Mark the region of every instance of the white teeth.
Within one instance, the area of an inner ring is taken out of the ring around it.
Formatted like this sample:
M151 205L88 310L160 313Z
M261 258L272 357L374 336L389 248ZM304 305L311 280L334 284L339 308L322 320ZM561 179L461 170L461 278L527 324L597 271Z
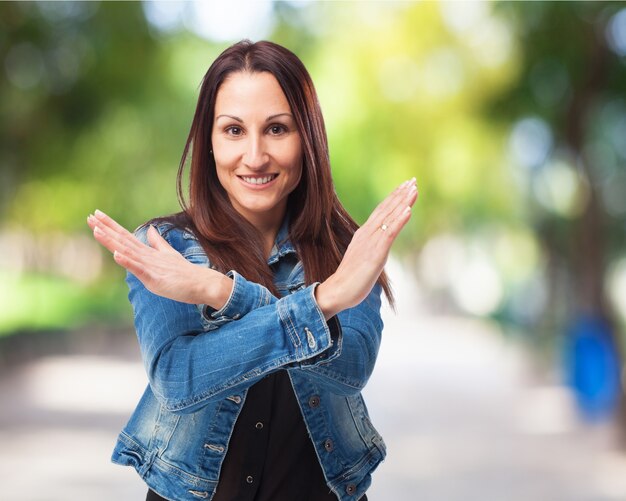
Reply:
M268 183L276 177L276 175L271 175L259 178L258 178L242 176L242 179L248 183L258 185L264 184Z

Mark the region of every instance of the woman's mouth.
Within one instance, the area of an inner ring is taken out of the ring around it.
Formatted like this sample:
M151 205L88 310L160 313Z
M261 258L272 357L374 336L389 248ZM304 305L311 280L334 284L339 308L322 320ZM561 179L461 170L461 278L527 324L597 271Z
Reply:
M241 179L247 183L259 186L263 185L268 184L276 178L279 174L271 174L264 176L237 176Z

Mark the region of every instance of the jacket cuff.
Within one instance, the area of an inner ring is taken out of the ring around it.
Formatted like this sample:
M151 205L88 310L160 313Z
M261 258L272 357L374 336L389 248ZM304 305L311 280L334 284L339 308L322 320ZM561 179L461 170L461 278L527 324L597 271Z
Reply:
M202 310L203 317L207 320L211 321L222 319L237 320L253 310L271 303L272 295L268 289L261 285L248 281L236 271L232 270L225 275L233 280L233 287L230 296L222 308L217 310L205 304Z
M296 363L311 359L311 362L315 363L315 358L334 346L339 349L341 341L341 331L337 332L338 340L333 340L330 328L326 321L324 316L315 299L314 292L319 283L315 283L305 288L280 299L277 304L277 310L284 329L294 348Z
M327 322L331 338L329 348L323 352L298 364L299 366L304 368L313 367L327 363L338 357L341 353L342 349L343 334L341 325L337 315L330 318Z

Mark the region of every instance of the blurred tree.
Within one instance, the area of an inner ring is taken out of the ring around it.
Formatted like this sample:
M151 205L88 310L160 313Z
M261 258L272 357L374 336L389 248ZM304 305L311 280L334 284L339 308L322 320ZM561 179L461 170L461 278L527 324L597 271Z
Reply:
M328 129L335 182L341 199L360 222L397 183L416 175L422 193L409 229L403 232L401 246L415 256L417 242L441 236L448 244L459 236L497 264L504 280L503 291L494 286L490 307L475 311L490 313L506 301L513 282L524 280L539 260L533 247L534 236L525 223L531 220L549 251L553 283L567 291L560 276L574 277L574 270L582 271L579 303L599 310L604 266L602 255L619 248L623 232L614 231L623 221L626 208L619 187L625 186L623 141L615 131L626 107L618 89L624 84L624 67L607 48L605 28L622 4L464 3L370 2L275 2L273 40L288 46L302 58L316 82ZM0 220L4 226L18 225L33 232L86 232L84 217L98 205L131 228L155 215L176 211L175 175L204 71L225 45L201 39L179 22L162 31L147 21L144 3L50 2L0 2L0 52L5 78L0 79ZM488 288L483 275L467 274L464 296L472 298ZM460 283L459 268L445 262L432 276L446 275L450 287ZM517 151L519 168L511 168L508 150ZM580 158L614 160L579 163ZM550 310L558 316L562 310L556 302ZM604 238L611 241L604 246L595 244Z
M552 333L562 331L569 325L574 336L591 336L606 344L603 337L612 335L613 354L621 344L614 315L606 299L606 278L608 264L623 253L625 239L623 229L626 218L626 157L624 150L626 111L624 92L626 85L625 46L626 20L615 26L616 16L626 17L625 3L621 2L539 2L535 3L498 3L495 10L513 29L523 51L519 76L515 85L493 98L490 115L504 124L516 121L511 138L514 159L527 178L528 219L533 223L547 251L551 306L547 309L543 329ZM606 385L619 387L619 368L605 368L595 370L606 370ZM587 350L575 352L581 357L592 352ZM578 341L566 338L567 344ZM615 364L607 358L605 364Z
M325 111L337 188L345 202L362 222L373 206L401 181L412 176L417 176L421 192L411 231L422 238L446 230L464 230L515 217L515 193L502 190L502 186L510 184L508 171L502 169L501 144L505 137L505 126L494 126L482 117L482 104L509 86L516 75L516 54L503 26L496 25L495 40L482 40L471 46L463 35L454 31L449 24L456 8L434 3L364 3L315 4L316 14L309 17L319 36L317 49L309 62ZM481 58L477 56L493 41L503 44L502 54ZM482 22L495 24L487 9L480 12ZM342 29L357 24L359 29Z
M4 61L6 77L0 80L0 107L4 119L0 120L2 189L1 213L4 219L32 230L43 231L84 229L84 218L98 202L127 224L136 225L145 215L149 191L152 204L164 212L175 209L175 195L172 186L189 116L180 111L193 109L193 97L173 79L170 63L171 55L150 32L140 3L54 2L3 2L0 6L0 59ZM169 180L158 188L160 196L154 197L154 190L142 190L146 186L157 187L165 176Z
M176 210L175 175L196 99L196 88L206 68L197 61L211 61L216 53L213 45L182 32L174 45L149 27L141 3L95 2L1 2L0 7L0 59L3 63L0 85L0 235L4 246L0 258L0 296L4 304L0 330L28 327L55 327L73 325L88 318L127 316L121 270L107 258L102 271L97 246L80 235L89 233L84 218L97 207L107 211L132 229L150 217ZM187 63L191 54L198 70ZM97 285L88 283L101 272ZM33 314L33 299L38 305Z
M317 35L317 48L307 62L316 83L328 127L331 157L337 192L358 221L363 222L377 202L403 180L416 175L421 194L409 227L402 232L395 249L402 252L410 265L417 263L433 281L427 297L431 306L458 309L478 314L494 313L516 283L526 279L537 260L532 233L526 229L520 194L513 172L503 155L508 137L508 124L491 120L484 113L494 94L499 95L515 84L518 73L519 49L505 21L492 15L491 4L483 2L452 3L420 2L354 2L310 3L304 26ZM426 261L417 249L425 243L438 242ZM444 257L462 254L458 263Z
M335 180L340 197L358 220L363 221L375 204L403 179L416 175L423 193L414 222L403 236L405 249L414 250L413 240L449 231L467 234L493 224L520 226L515 190L501 188L511 184L509 171L502 169L501 151L507 127L484 120L482 107L492 94L509 86L516 77L516 51L506 28L480 3L472 25L462 24L463 9L435 3L311 3L299 5L288 2L273 4L276 21L273 39L290 47L300 55L312 73L320 95L328 127ZM140 3L0 3L0 50L7 78L0 82L2 199L0 219L35 232L84 230L84 217L98 205L130 228L155 215L176 211L174 175L193 111L200 78L221 48L181 28L162 33L147 22Z

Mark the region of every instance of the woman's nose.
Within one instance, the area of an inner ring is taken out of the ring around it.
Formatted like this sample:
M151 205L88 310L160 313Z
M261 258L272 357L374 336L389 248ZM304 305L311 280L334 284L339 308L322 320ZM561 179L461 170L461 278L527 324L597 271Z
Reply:
M264 167L268 161L268 157L263 140L259 137L251 136L247 142L246 149L243 159L244 164L251 169L260 169Z

